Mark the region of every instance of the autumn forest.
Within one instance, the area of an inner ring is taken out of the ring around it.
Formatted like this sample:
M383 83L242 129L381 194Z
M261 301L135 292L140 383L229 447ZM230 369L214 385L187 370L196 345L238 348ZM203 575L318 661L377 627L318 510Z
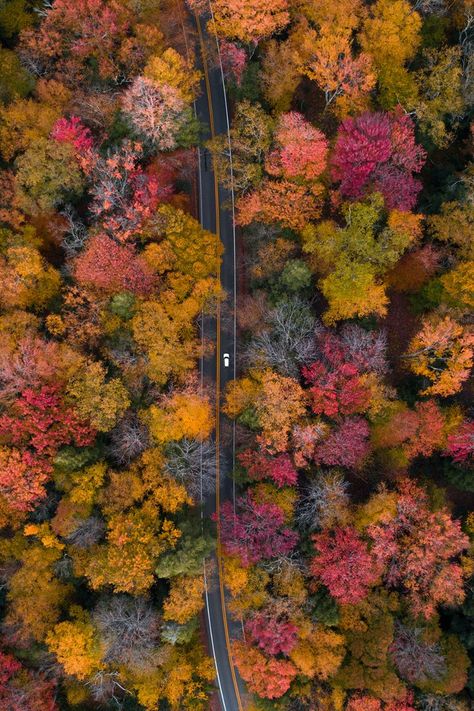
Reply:
M225 610L241 632L232 636L227 655L244 687L245 711L469 711L474 705L474 429L470 373L474 357L474 4L467 0L0 0L0 711L223 711L216 683L216 655L206 633L203 565L221 570ZM202 363L221 357L214 338L203 337L202 324L218 314L237 325L236 375L218 398L227 425L220 435L227 447L233 431L235 499L218 500L216 514L205 515L203 501L215 498L219 440L216 436L216 389L202 374ZM237 308L233 307L219 277L224 248L219 236L201 226L199 205L207 199L197 177L205 154L221 187L235 199ZM208 70L222 69L230 118L230 133L210 134L195 108L208 83Z

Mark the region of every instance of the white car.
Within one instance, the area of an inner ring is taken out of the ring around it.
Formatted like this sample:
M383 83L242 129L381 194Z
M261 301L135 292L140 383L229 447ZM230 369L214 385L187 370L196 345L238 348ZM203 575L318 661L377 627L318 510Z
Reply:
M223 355L224 367L229 367L230 363L230 357L229 353L224 353Z

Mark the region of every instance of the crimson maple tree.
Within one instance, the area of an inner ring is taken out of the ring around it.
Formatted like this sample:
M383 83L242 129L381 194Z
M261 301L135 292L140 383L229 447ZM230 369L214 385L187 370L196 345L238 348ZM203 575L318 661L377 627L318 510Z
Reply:
M273 610L267 611L263 610L256 613L245 622L245 631L254 642L265 652L270 655L274 655L283 654L288 655L297 643L297 637L298 628L291 622L283 617L277 617Z
M59 386L43 386L38 390L28 389L24 391L12 406L12 415L4 414L0 416L0 434L7 438L11 444L32 447L38 455L52 457L56 454L60 446L74 443L78 447L90 445L94 441L95 433L88 423L80 418L70 406L66 405L61 396Z
M0 651L0 701L5 709L9 711L28 711L33 709L37 711L59 711L55 699L55 683L26 669L11 655Z
M220 508L220 520L222 543L228 553L238 555L245 566L267 559L286 555L295 547L298 538L297 533L285 525L285 513L277 504L266 502L258 502L253 493L249 491L237 500L237 512L234 512L233 504L227 500Z
M325 464L331 466L342 466L351 469L357 469L361 467L370 451L370 444L368 440L369 434L369 427L366 421L361 417L346 417L341 424L337 425L321 443L317 444L314 456L315 463Z
M326 586L333 597L340 602L346 604L355 604L367 596L370 586L375 583L380 573L373 558L369 552L368 547L352 527L337 528L333 531L326 531L313 537L314 546L317 554L311 563L311 572Z
M247 473L253 480L258 481L262 479L269 478L280 488L284 486L291 486L297 483L297 472L292 463L289 455L285 453L274 457L270 457L264 453L249 449L246 449L238 454L238 462L245 468Z
M339 183L339 190L344 198L358 199L365 195L369 189L383 193L387 208L409 211L415 206L417 196L421 188L421 183L413 177L413 173L419 173L425 161L425 151L415 143L413 123L409 117L398 111L392 113L365 113L355 118L349 117L342 122L338 134L332 159L332 178Z

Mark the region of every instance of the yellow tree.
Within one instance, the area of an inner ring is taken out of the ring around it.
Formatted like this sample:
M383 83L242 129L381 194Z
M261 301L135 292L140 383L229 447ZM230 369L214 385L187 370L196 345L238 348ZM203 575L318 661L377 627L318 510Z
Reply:
M204 582L202 576L196 576L180 575L173 578L171 582L170 592L163 604L163 616L165 620L174 621L183 624L187 622L198 614L204 608Z
M147 358L146 368L148 377L160 385L164 385L170 377L174 376L181 380L185 379L194 367L201 350L201 344L197 337L195 324L192 322L199 312L199 302L188 313L185 308L186 304L181 304L181 310L176 309L177 300L170 304L164 304L156 299L143 301L139 306L136 313L131 322L134 340L146 354Z
M310 79L315 81L324 93L327 107L334 102L339 112L344 114L368 108L369 98L369 92L374 88L376 81L376 75L373 69L371 55L363 52L354 58L349 40L346 36L324 32L315 43L312 58L303 71Z
M155 506L150 503L111 516L108 522L107 543L90 547L87 552L77 551L72 552L77 573L87 577L93 590L108 585L114 586L115 591L136 594L142 594L148 591L154 581L154 571L157 556L169 547L173 547L180 536L180 531L167 519L161 520Z
M172 711L205 711L209 702L207 690L210 682L214 679L215 671L212 660L207 657L200 643L194 643L190 646L172 645L165 646L155 665L149 669L134 670L133 674L127 673L127 677L130 681L132 686L136 689L139 703L148 711L155 711L161 700L166 700Z
M159 85L165 84L174 87L178 89L184 101L190 104L196 96L201 76L200 72L193 69L177 51L169 47L160 55L155 54L150 57L143 71L144 76Z
M48 265L37 249L27 246L9 247L2 256L0 254L0 278L2 285L0 296L0 305L4 308L27 308L42 309L59 291L61 281L59 273L52 266Z
M191 439L206 439L211 433L214 425L214 421L210 404L208 398L189 389L188 391L176 392L164 401L162 406L152 405L148 411L147 416L151 434L157 443L161 444L186 438Z
M114 425L130 404L128 392L118 377L107 380L104 365L99 362L89 362L80 369L72 378L67 388L67 394L80 416L89 421L92 426L99 431L109 431Z
M213 5L213 20L210 26L218 35L238 39L245 43L254 43L284 28L289 23L288 0L214 0Z
M72 621L65 621L57 624L51 632L47 635L46 642L50 651L55 654L59 662L63 667L66 674L84 680L102 667L102 651L97 632L90 620L89 614L78 606L72 606L70 610Z
M271 40L265 44L260 74L260 78L265 98L275 111L279 113L289 110L294 93L301 79L301 74L296 44L293 39L293 32L288 39L283 41Z
M251 376L238 381L231 382L228 387L224 411L231 417L244 416L243 422L252 422L252 415L248 408L254 412L254 425L261 429L261 434L257 436L261 444L268 449L278 452L287 450L289 437L293 426L304 413L306 408L305 393L297 381L292 378L282 376L270 370L264 371L254 371ZM247 410L249 417L244 417Z
M317 678L321 680L325 680L334 675L340 667L345 655L344 636L321 625L304 633L296 646L290 653L290 659L304 676L311 678Z
M208 143L219 178L226 187L233 188L239 193L247 190L261 181L263 173L262 168L264 157L271 144L271 137L272 121L259 104L244 100L236 104L230 135L232 150L232 175L230 171L229 152L229 143L227 135L218 135Z
M421 328L410 343L408 351L404 357L409 368L418 375L425 377L431 383L423 391L423 395L433 395L448 396L458 392L469 376L474 361L474 334L469 325L464 326L448 316L443 316L435 313L423 319Z
M41 139L46 139L49 135L54 124L62 115L64 107L71 98L71 92L58 82L40 79L36 88L36 99L17 99L8 105L0 107L0 152L6 161L10 161L17 153L22 152Z
M223 246L216 235L202 228L199 222L187 213L170 205L163 205L159 209L154 219L147 226L144 235L148 237L154 235L163 238L160 243L153 242L144 249L144 257L149 264L157 273L164 274L169 271L176 271L193 277L195 281L211 275L216 275L220 268Z
M332 2L326 2L326 0L293 0L293 5L296 11L301 13L317 26L324 31L332 31L333 35L338 34L348 37L358 26L366 12L363 2L360 0L335 0Z
M27 640L30 636L38 642L43 642L48 632L58 621L62 608L67 601L71 591L71 587L61 582L55 577L54 568L62 556L61 547L53 546L48 547L41 543L35 542L25 550L20 559L21 566L11 577L7 596L8 610L5 621L7 625L15 626L18 630L19 637Z
M461 51L459 47L446 47L439 49L427 49L423 51L424 67L416 72L416 79L418 86L418 96L414 104L414 108L420 127L438 147L444 147L453 140L456 126L464 112L464 102L462 92L462 76ZM450 131L446 125L448 118L451 125Z
M378 0L371 6L369 17L365 20L359 39L363 50L371 56L377 70L379 83L381 90L381 104L388 108L398 103L411 105L416 95L416 84L414 78L405 69L405 63L415 55L421 41L421 18L407 0Z

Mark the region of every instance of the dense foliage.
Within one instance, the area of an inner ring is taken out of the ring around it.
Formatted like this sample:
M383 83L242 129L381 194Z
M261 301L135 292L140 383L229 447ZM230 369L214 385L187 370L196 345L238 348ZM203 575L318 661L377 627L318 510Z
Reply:
M217 276L221 247L216 236L201 229L193 210L192 183L198 127L191 108L201 78L183 49L183 28L174 26L170 7L99 0L62 1L42 4L7 0L0 10L1 63L0 150L2 158L0 252L1 293L0 298L0 567L3 593L0 647L0 707L17 711L54 711L72 708L176 709L205 708L214 673L200 638L198 616L203 606L202 560L214 547L209 533L202 533L196 506L200 502L198 461L202 450L212 463L213 416L208 396L200 386L196 371L201 348L196 317L221 295ZM208 472L208 489L213 489L213 469Z
M223 410L236 424L238 497L222 504L219 517L228 605L244 634L233 645L233 660L252 697L253 711L466 711L473 705L474 609L473 419L471 410L474 190L474 20L471 0L212 0L189 0L185 3L118 0L6 0L0 4L0 572L0 706L17 711L114 709L159 711L207 708L215 672L198 629L204 589L201 561L213 551L212 522L201 525L200 496L214 491L215 461L213 406L197 372L200 355L212 355L212 346L200 339L199 318L224 297L218 277L222 245L197 222L193 185L200 128L192 107L202 79L193 59L198 49L191 13L196 11L221 45L206 48L209 64L222 62L231 113L232 172L227 135L217 135L207 146L222 185L234 188L239 241L239 377L226 389Z
M229 174L226 142L219 135L210 145L221 179L236 192L236 216L243 242L242 286L238 312L241 346L240 377L228 385L224 411L236 421L238 445L236 477L241 489L235 505L224 503L220 522L231 613L243 622L244 637L234 644L234 661L254 698L254 709L286 711L405 711L442 709L465 711L474 703L472 627L473 451L470 374L474 351L472 324L473 165L472 6L467 2L390 0L358 1L289 0L279 3L222 0L214 3L214 26L238 69L226 68L234 112L231 131L233 175ZM248 52L244 70L238 50Z

